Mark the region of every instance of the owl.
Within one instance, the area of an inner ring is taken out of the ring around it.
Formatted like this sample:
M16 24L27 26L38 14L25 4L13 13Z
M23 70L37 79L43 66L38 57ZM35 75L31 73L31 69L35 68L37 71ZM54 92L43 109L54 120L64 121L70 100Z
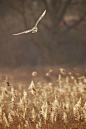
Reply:
M32 29L28 30L15 34L12 35L18 35L31 32L34 33L36 33L38 30L37 26L39 22L44 16L46 13L46 9L41 16L40 16L35 25Z

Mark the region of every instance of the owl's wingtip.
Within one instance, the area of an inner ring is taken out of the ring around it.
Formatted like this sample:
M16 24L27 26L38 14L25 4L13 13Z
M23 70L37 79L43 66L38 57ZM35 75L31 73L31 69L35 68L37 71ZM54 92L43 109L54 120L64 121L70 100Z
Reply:
M14 35L19 35L17 34L11 34Z
M46 9L44 12L46 13Z

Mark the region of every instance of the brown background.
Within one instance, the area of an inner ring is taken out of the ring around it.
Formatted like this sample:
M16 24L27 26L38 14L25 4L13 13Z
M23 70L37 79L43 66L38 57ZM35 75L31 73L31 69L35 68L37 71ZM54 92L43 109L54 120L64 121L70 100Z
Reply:
M12 67L29 66L29 65L33 66L37 66L41 65L44 66L48 65L48 66L64 64L72 65L76 65L85 64L86 60L86 7L86 1L84 0L32 0L0 0L0 66L3 67ZM40 22L38 25L38 33L33 34L31 33L15 36L11 35L14 33L18 33L25 30L31 29L34 25L36 21L46 8L47 12L45 16Z

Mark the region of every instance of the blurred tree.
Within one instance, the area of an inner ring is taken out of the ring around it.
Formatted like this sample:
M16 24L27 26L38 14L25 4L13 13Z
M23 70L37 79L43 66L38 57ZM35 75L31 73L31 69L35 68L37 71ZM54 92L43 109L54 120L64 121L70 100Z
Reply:
M42 12L42 11L39 10L47 10L47 14L45 18L41 21L40 28L37 34L36 35L32 35L31 40L35 46L41 50L42 56L41 64L50 64L52 65L58 63L63 62L65 58L65 54L63 57L63 48L61 47L61 43L67 42L67 37L70 42L70 36L69 32L68 34L69 30L76 29L79 27L80 23L84 21L86 17L86 0L40 0L4 0L5 5L9 6L10 9L15 10L18 14L22 16L23 20L23 23L25 27L25 29L29 29L35 22ZM67 35L65 36L66 38L65 42L64 39L64 34L66 34L67 33ZM72 40L71 40L72 43L74 41ZM30 23L30 19L31 18L31 21ZM28 16L29 14L29 18L30 17L29 19ZM13 11L12 14L13 16ZM32 19L33 17L33 21Z

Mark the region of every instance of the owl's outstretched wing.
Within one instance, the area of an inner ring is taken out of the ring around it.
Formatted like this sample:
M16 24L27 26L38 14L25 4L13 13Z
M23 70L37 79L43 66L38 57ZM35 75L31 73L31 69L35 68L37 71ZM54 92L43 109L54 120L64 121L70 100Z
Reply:
M18 35L31 32L33 30L31 29L26 31L25 31L15 34L12 35Z
M39 22L44 16L46 13L46 9L41 16L40 16L35 25L36 28Z
M26 33L32 32L33 33L37 32L37 27L37 26L39 22L44 16L46 12L46 9L41 16L40 16L35 25L32 29L26 31L15 34L12 35L20 35ZM34 27L36 30L33 29Z

